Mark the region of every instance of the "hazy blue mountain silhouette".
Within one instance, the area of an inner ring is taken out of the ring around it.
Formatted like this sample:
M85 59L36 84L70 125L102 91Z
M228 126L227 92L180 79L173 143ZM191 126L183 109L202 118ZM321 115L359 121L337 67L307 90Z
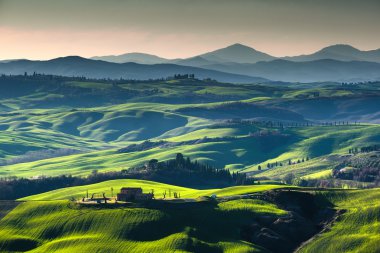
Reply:
M149 54L141 53L125 53L127 54L118 55L98 56L93 57L90 59L97 60L101 60L109 62L120 63L133 62L143 64L151 64L168 63L170 60L164 58Z
M216 64L204 66L205 68L212 69L224 72L246 75L258 76L277 81L296 82L314 82L327 81L350 82L380 80L380 63L357 61L340 61L328 59L303 62L295 62L279 59L267 62L260 62L253 64L238 64L234 63L228 64Z
M349 45L339 44L338 45L334 45L326 47L312 54L307 55L303 55L291 57L284 57L284 59L292 61L310 61L326 59L330 59L344 61L363 61L376 62L380 63L380 49L367 51L362 51Z
M224 82L233 82L244 83L265 81L265 79L257 77L240 75L238 74L225 73L218 71L186 66L182 66L173 64L157 64L151 65L132 63L125 63L121 64L83 58L76 56L68 56L45 61L37 61L23 60L4 63L0 63L0 74L23 74L26 72L30 74L34 72L39 73L68 76L83 76L91 78L112 78L116 79L120 78L145 80L150 79L164 78L176 74L194 74L198 78L209 78Z
M261 61L268 61L273 60L277 58L267 54L256 50L250 47L237 43L224 48L219 49L214 51L199 55L202 58L211 62L220 63L234 62L235 63L255 63Z

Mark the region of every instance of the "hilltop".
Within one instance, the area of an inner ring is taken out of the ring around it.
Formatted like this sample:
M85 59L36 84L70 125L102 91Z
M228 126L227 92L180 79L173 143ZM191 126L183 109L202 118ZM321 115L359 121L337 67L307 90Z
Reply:
M69 188L27 198L17 207L8 205L7 214L0 222L0 250L9 252L30 250L45 251L72 251L105 250L109 252L120 252L132 249L136 252L164 250L179 250L187 252L268 252L291 252L298 247L298 252L312 252L325 246L329 251L344 252L348 249L370 252L375 252L379 247L374 241L378 240L375 227L376 217L371 214L379 194L379 190L345 191L328 190L328 191L273 190L277 186L249 186L215 190L200 191L152 182L127 180L129 181L114 181L82 187ZM121 186L141 186L157 193L169 189L180 191L186 198L211 194L218 196L215 200L208 198L197 198L196 202L172 201L164 202L158 200L142 203L136 207L111 204L83 205L65 200L53 200L82 196L87 190L91 192L108 191L112 186L116 189ZM369 229L364 236L361 231ZM213 233L209 233L210 227L214 229ZM364 239L357 242L356 237ZM16 228L22 226L22 231ZM44 199L49 201L35 201ZM322 230L323 234L316 234Z

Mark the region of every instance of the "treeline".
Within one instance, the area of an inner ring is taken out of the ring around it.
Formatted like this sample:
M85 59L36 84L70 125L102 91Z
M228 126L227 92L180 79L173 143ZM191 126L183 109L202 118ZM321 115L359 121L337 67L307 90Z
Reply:
M130 152L143 151L151 149L158 147L163 148L170 148L185 145L191 145L204 143L213 142L228 141L237 139L238 138L234 136L218 137L210 138L206 136L203 137L203 138L186 141L174 142L164 141L162 140L154 142L149 140L147 140L141 143L137 144L132 144L118 150L119 153L126 153Z
M84 185L102 182L107 180L120 179L126 178L126 173L121 171L117 172L98 173L95 169L90 176L86 177L77 177L70 175L64 175L53 177L47 177L43 176L35 179L30 179L13 177L9 177L0 179L0 200L12 200L20 198L27 196L67 187Z
M355 148L350 153L354 154L333 168L333 177L338 179L351 180L362 182L369 182L374 183L379 186L380 184L380 153L370 153L368 152L378 151L380 147L379 145L374 145L365 147L359 149Z
M86 82L98 82L114 84L137 83L142 83L151 82L153 83L172 79L172 77L164 78L151 79L147 80L126 79L120 78L116 79L108 78L90 78L83 76L63 76L32 72L34 73L30 73L26 72L22 75L6 75L4 74L0 75L0 80L27 80L46 81L67 82L71 81Z
M357 147L349 149L349 152L350 154L365 153L376 151L380 151L380 145L370 145L372 146L368 146L359 148Z
M25 76L0 76L0 98L9 98L25 96L32 94L38 91L42 93L57 94L64 95L60 97L56 97L34 102L34 106L41 106L46 107L64 105L85 107L108 103L114 104L123 102L127 99L138 97L149 96L162 93L158 88L146 89L128 89L117 84L126 83L134 83L134 81L127 80L89 79L82 77L67 77L48 75L41 75L37 74L32 76L27 75ZM90 86L86 87L77 86L72 84L74 82L90 82L112 84L106 89L98 89Z
M290 159L285 163L276 161L276 162L271 163L267 163L266 168L268 169L272 169L277 167L281 167L285 164L290 166L291 165L299 164L310 160L311 159L307 156L306 158L298 159L294 160ZM258 169L259 171L262 170L262 166L260 165L258 165Z
M251 184L255 182L251 179L247 178L245 173L230 173L230 171L226 169L219 169L207 164L200 163L197 161L191 161L189 157L185 158L181 153L178 153L175 159L161 162L155 159L151 160L143 166L132 168L127 171L131 175L138 175L138 178L183 186L203 188L214 187L222 187L234 185Z
M326 188L348 188L352 189L359 188L369 188L378 187L380 183L375 183L369 184L362 182L346 180L334 179L296 179L293 184L298 186L305 187Z
M352 180L362 182L371 182L376 184L376 186L380 186L380 169L375 167L367 167L363 168L358 168L347 170L342 169L340 170L333 170L333 174L334 178L336 178L346 180Z
M15 75L9 74L11 75L1 74L0 76L0 80L21 80L19 79L26 80L49 81L66 82L70 81L87 82L98 82L114 84L137 83L154 83L171 80L175 80L192 79L197 80L194 74L176 74L173 76L169 76L165 78L158 78L143 80L119 78L90 78L83 76L66 76L47 74L34 72L32 73L24 72L24 75ZM208 79L204 79L204 81L212 81L217 82L216 80Z
M347 83L345 82L341 83L341 86L344 87L357 87L365 85L371 85L376 86L374 85L379 85L380 83L379 81L368 81L366 82L353 82Z
M10 177L0 179L0 200L12 200L57 189L74 186L78 186L97 183L110 180L119 179L140 179L149 180L182 186L203 188L216 187L222 187L236 185L253 184L255 180L247 178L245 173L231 173L225 169L218 169L210 165L200 163L196 161L192 161L181 154L177 154L176 159L160 162L156 159L152 159L144 165L126 170L111 172L100 173L95 170L87 177L77 177L70 175L65 175L53 177L41 177L33 179Z
M282 178L283 183L304 187L327 188L372 188L380 186L380 180L370 182L366 181L353 180L346 178L337 178L333 176L327 176L323 178L313 179L296 177L293 173L289 173Z
M337 126L360 125L360 122L355 121L355 122L344 121L324 122L320 122L298 121L276 121L264 120L262 121L256 120L231 119L231 120L224 121L228 124L230 124L237 125L235 124L244 125L252 125L264 127L269 128L277 128L281 129L286 128L310 127L317 126Z

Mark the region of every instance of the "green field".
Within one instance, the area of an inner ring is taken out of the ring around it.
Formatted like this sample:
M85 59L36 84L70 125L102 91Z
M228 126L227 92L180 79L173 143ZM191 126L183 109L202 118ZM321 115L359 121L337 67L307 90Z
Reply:
M252 172L261 176L283 176L291 172L299 176L316 173L333 167L335 162L325 158L332 154L346 154L350 148L379 143L380 129L377 124L367 124L344 126L321 126L288 128L281 131L289 137L283 140L259 138L250 138L248 134L269 129L262 125L224 124L220 121L235 118L249 119L254 118L277 121L301 121L313 115L311 103L323 103L323 112L337 111L330 104L345 102L340 108L342 115L362 114L366 110L373 111L373 101L378 91L364 85L362 89L343 90L338 84L329 83L312 86L307 84L297 85L289 83L285 85L267 84L228 84L204 80L176 80L117 84L118 93L115 93L115 86L105 82L66 81L61 84L62 91L53 88L56 84L44 79L19 95L0 97L0 104L9 109L0 116L0 177L16 176L20 177L49 176L65 174L88 175L92 170L107 171L126 169L143 163L150 159L167 160L176 153L180 152L194 159L236 171ZM149 139L153 141L164 140L172 142L196 141L206 137L212 140L203 143L156 149L123 154L117 153L117 149ZM40 160L28 158L28 151L40 152L59 149L71 149L81 154ZM296 160L307 157L312 158L310 163L267 170L266 163L282 162L284 166L289 159ZM22 163L12 165L12 159L25 157ZM212 139L234 136L235 140L214 140ZM358 97L362 97L366 107L354 100ZM28 86L30 81L22 79L17 81ZM319 92L319 97L304 97ZM264 169L259 174L257 170L258 164ZM307 111L297 111L304 104ZM7 89L17 89L12 86ZM317 101L324 98L324 102Z
M209 138L233 136L237 139L222 141L218 140L200 144L184 145L168 148L156 148L144 151L128 153L118 153L116 149L108 149L100 151L94 151L86 153L0 167L0 176L18 176L29 177L39 175L58 175L62 174L85 175L96 169L100 171L108 171L125 169L142 164L150 159L166 160L171 158L177 153L181 153L194 159L213 164L219 167L229 167L233 169L237 166L238 170L258 173L257 168L259 164L264 169L257 175L264 176L282 176L291 172L301 176L325 170L332 167L337 160L331 154L347 154L350 147L368 145L377 143L380 130L379 125L363 125L361 126L319 127L310 127L289 129L285 131L289 136L285 142L272 140L273 144L267 147L267 141L247 136L250 131L255 131L256 127L236 126L217 128L211 126L173 137L169 138L159 137L155 138L177 142L201 139L206 136ZM268 170L266 168L266 163L281 162L286 166L289 159L295 160L308 157L313 158L305 163L288 166L278 167ZM110 143L116 146L122 147L128 144L124 143ZM184 131L191 131L190 126Z
M1 221L0 243L6 251L22 247L31 249L38 246L33 252L87 252L91 251L100 252L148 252L159 251L168 252L173 251L186 252L195 250L209 252L218 252L222 250L226 252L255 252L260 250L253 245L238 239L237 227L250 219L249 216L253 214L280 215L284 213L275 207L268 207L257 201L245 202L238 201L215 208L206 207L195 210L188 210L181 212L168 210L132 209L127 208L102 210L74 209L69 206L67 201L55 202L27 202L20 205ZM220 224L220 219L227 219L224 224ZM214 232L210 233L208 228L215 228ZM23 227L22 231L16 227Z
M106 196L111 196L111 188L114 188L114 195L123 187L141 187L144 192L149 192L154 191L157 198L162 198L162 194L164 191L169 192L169 190L180 193L182 198L196 198L204 196L209 196L215 194L218 196L224 196L245 194L258 192L287 187L283 185L257 185L237 186L219 189L214 189L200 190L176 186L155 182L142 180L128 179L120 179L118 180L113 180L95 184L89 185L72 187L60 189L36 195L29 196L21 199L22 201L39 200L62 200L74 198L80 198L86 195L86 192L93 193L106 193Z
M185 252L192 251L217 252L262 252L261 248L239 239L239 227L256 217L264 215L268 216L284 216L286 212L271 204L258 200L235 200L222 203L216 206L200 202L199 207L176 210L167 209L119 208L104 209L80 207L63 199L84 196L86 189L90 192L105 192L110 195L110 187L118 189L124 186L135 187L140 186L146 191L154 190L157 194L165 190L177 191L181 193L181 197L192 198L214 194L221 196L259 192L282 187L274 185L240 186L221 189L199 190L140 180L114 180L92 185L67 188L25 198L23 203L10 212L5 218L0 221L0 250L10 251L20 249L36 248L32 252L57 251L61 252L78 251L82 252L91 250L113 252L124 252L133 249L134 252L159 251L171 251L176 250ZM211 228L214 232L210 233Z
M258 230L264 238L276 238L277 234L261 228L283 222L296 221L298 216L290 216L296 211L285 208L287 203L276 202L273 193L315 194L311 189L281 184L287 176L294 177L292 183L309 180L334 181L332 170L348 157L350 150L380 144L379 88L372 84L362 84L345 88L339 83L318 83L310 84L290 83L230 84L209 80L195 80L119 81L81 81L75 78L57 79L41 76L36 79L14 76L0 78L0 176L3 187L11 187L6 184L15 178L36 178L48 176L70 175L84 177L94 173L126 170L143 164L152 159L166 161L174 158L178 153L202 163L255 177L262 184L233 186L224 188L212 186L197 189L143 180L119 179L92 184L65 188L24 197L16 201L0 201L0 252L7 252L215 252L268 252L265 242L254 243ZM328 229L301 247L298 252L380 252L379 189L365 190L330 189L316 193L308 206L339 209L347 210ZM142 187L145 193L153 191L158 199L166 192L179 192L186 201L179 201L177 206L83 206L71 201L93 193L115 194L123 187ZM375 153L356 156L357 164L379 165ZM121 153L120 149L134 144L139 145L137 151ZM146 149L144 143L160 142L166 145ZM251 193L263 198L241 199L242 195ZM218 202L206 198L217 194ZM352 180L341 180L352 188ZM372 185L368 182L360 182L359 187ZM170 177L160 182L172 182ZM283 188L287 190L270 191Z
M332 227L331 231L326 232L317 237L299 251L302 252L358 252L378 252L380 249L380 224L379 220L380 214L380 189L374 189L370 190L361 190L342 192L337 193L333 192L329 192L325 193L326 197L335 204L338 209L348 210Z
M284 217L288 213L275 205L265 201L249 199L232 200L215 205L201 200L196 206L182 209L173 208L147 208L109 207L81 207L62 198L82 196L85 188L91 191L107 191L110 186L141 186L146 190L154 189L158 192L168 188L179 191L188 197L215 194L222 196L251 193L276 188L276 186L247 186L203 191L146 181L132 180L115 180L83 187L72 187L25 198L23 203L16 207L0 221L0 251L6 252L32 250L29 252L86 252L90 251L105 252L123 252L131 250L135 252L157 251L202 252L267 252L261 247L240 239L240 228L261 217ZM317 236L301 248L299 252L318 252L322 249L326 252L377 252L379 248L379 215L380 207L377 200L380 196L379 189L366 190L326 191L320 193L319 199L323 198L334 204L335 208L348 210L340 218L334 222L329 231Z

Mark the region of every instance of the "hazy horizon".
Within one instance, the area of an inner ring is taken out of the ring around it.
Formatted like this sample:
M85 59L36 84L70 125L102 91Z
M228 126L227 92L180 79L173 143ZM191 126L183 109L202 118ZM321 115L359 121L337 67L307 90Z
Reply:
M77 1L71 0L63 1L33 0L29 1L17 0L0 0L0 30L2 37L0 44L0 59L49 59L63 56L74 55L85 57L122 54L136 52L151 54L166 58L186 58L238 43L243 44L277 57L290 56L313 53L324 47L337 44L348 44L361 50L371 50L380 48L380 35L377 30L380 23L380 2L373 0L356 1L352 0L313 1L309 0L290 0L286 1L276 0L238 0L233 2L225 0L188 1L184 0L162 0L158 1L140 0L116 1L85 0Z

